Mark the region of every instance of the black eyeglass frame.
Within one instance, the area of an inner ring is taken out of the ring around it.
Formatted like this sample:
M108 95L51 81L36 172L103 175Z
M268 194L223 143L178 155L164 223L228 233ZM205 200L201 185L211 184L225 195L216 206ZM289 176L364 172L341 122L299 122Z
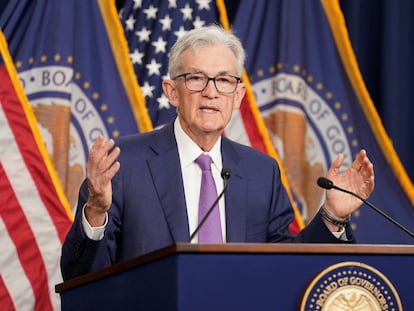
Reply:
M215 87L218 92L222 94L233 94L237 89L238 84L241 82L241 77L233 76L235 75L225 74L220 74L213 77L211 77L202 72L186 72L188 73L183 73L178 75L171 79L174 80L181 78L184 78L185 85L188 90L196 92L201 92L205 90L208 85L210 81L213 81ZM193 74L200 74L204 75L207 79L205 86L202 89L198 90L194 90L190 89L187 85L187 76ZM222 76L235 78L236 80L236 85L233 91L229 92L225 92L221 91L217 88L216 82L216 78L218 77L222 77Z

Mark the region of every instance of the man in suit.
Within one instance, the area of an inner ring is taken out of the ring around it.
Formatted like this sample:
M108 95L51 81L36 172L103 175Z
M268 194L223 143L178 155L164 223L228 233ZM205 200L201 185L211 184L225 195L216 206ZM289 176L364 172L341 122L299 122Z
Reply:
M233 109L238 109L245 93L245 87L240 78L244 64L245 54L240 42L234 35L225 31L220 26L211 26L189 32L175 43L170 53L169 72L171 79L163 81L163 89L170 102L177 110L177 117L175 121L159 130L120 138L117 142L99 137L91 148L86 170L87 178L81 187L75 220L63 246L61 265L64 280L179 242L187 242L204 214L199 215L200 189L203 177L198 161L199 155L208 155L211 160L211 169L217 194L223 190L223 181L220 175L223 168L230 168L231 175L224 197L215 209L216 229L217 233L213 240L203 240L199 243L244 242L297 242L336 243L353 242L352 231L348 225L349 215L362 204L353 197L334 190L328 192L321 210L299 235L293 237L288 228L294 217L292 208L280 177L280 172L275 160L260 152L234 142L221 136L230 119ZM343 156L339 156L333 163L326 176L335 183L367 198L374 188L374 171L365 151L361 150L350 167L340 173ZM201 239L201 230L191 242L196 243Z

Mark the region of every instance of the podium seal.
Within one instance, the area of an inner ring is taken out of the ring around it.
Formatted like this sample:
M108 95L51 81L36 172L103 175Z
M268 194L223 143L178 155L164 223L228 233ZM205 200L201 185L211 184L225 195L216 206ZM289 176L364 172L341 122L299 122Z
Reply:
M384 310L393 311L401 311L403 310L399 296L396 290L388 278L375 268L360 262L343 262L328 267L318 274L307 287L301 300L300 311L330 311L349 310L380 311Z

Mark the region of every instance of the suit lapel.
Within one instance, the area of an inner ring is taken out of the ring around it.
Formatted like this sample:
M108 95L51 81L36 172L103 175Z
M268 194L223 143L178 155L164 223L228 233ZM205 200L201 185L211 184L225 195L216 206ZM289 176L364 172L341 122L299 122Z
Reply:
M223 167L231 169L231 176L228 183L228 187L225 196L226 222L227 238L227 242L244 242L246 239L247 215L247 208L246 204L247 200L247 178L246 174L240 165L240 157L236 150L233 147L229 140L223 137L222 142L222 147Z
M180 162L176 143L173 130L173 123L161 129L157 135L161 135L150 146L156 155L147 161L153 178L155 187L160 201L172 236L175 242L187 242L190 235ZM242 242L246 240L247 212L246 200L247 192L247 177L245 172L240 165L240 156L231 143L227 138L222 137L222 149L223 167L231 169L231 175L225 197L226 221L226 233L228 242Z
M186 242L189 238L189 230L188 219L185 200L180 162L176 143L173 130L173 125L171 124L160 130L158 134L160 139L156 138L151 146L156 155L147 161L153 178L155 187L169 227L172 237L175 242Z

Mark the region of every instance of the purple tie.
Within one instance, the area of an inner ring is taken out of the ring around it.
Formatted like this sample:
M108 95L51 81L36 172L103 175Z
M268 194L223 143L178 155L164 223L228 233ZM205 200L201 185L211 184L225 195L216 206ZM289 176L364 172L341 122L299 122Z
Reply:
M202 171L202 175L200 192L199 207L199 222L201 221L217 197L217 192L216 187L211 170L211 160L210 156L206 154L202 154L195 161L200 167ZM205 222L201 227L198 234L198 239L199 243L222 243L223 241L222 237L219 207L217 204Z

